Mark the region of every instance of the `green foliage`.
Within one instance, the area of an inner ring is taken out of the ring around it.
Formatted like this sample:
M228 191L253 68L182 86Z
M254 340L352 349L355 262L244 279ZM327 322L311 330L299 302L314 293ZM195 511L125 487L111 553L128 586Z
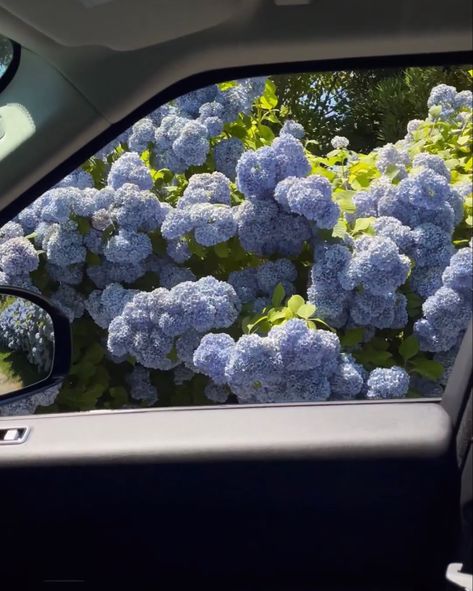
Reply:
M458 91L471 88L467 65L424 68L399 68L332 72L279 76L274 78L281 107L281 116L296 120L304 126L307 136L311 141L306 147L315 154L324 154L331 149L330 141L336 134L348 137L352 150L365 153L387 142L395 142L404 136L408 120L425 117L427 98L432 87L439 83L452 84Z

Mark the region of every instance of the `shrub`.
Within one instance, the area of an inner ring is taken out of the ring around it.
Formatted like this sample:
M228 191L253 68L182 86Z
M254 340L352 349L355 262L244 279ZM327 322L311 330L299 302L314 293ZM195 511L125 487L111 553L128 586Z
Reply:
M37 411L76 410L237 402L283 402L437 395L444 385L471 314L472 292L471 94L442 84L431 90L426 118L408 123L406 137L366 154L351 151L347 138L333 137L333 150L319 157L307 150L312 140L298 122L283 120L272 80L257 78L221 84L198 90L156 110L98 153L0 229L0 282L35 288L51 298L71 319L74 342L73 366L54 403ZM13 404L2 412L17 412Z

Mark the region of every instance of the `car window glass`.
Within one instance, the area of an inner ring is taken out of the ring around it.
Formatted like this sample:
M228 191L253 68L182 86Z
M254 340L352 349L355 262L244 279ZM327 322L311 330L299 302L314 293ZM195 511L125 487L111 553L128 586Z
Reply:
M74 362L69 376L61 388L0 409L4 414L220 404L283 403L419 398L441 396L471 314L471 236L473 208L471 190L471 66L358 70L247 78L198 89L161 106L120 135L0 229L0 282L40 290L68 315L73 328ZM0 327L10 319L0 312Z

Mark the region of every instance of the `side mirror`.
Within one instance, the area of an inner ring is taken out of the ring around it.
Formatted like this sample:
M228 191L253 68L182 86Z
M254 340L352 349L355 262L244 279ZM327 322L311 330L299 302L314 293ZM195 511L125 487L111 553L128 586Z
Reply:
M55 306L42 296L25 289L0 286L0 404L23 398L60 383L69 372L71 360L71 331L69 321Z

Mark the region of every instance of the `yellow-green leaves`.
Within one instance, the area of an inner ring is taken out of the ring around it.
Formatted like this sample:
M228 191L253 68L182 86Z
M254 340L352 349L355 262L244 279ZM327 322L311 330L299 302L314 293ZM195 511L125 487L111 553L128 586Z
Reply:
M292 313L296 314L299 308L305 304L305 300L299 295L294 295L289 298L289 299L287 303L287 306Z
M354 226L351 232L352 236L356 236L362 233L373 235L375 232L373 225L377 218L371 217L365 217L363 218L357 218L355 222Z
M267 110L274 109L278 103L278 99L276 93L276 88L274 83L269 77L266 81L263 95L260 98L258 102L260 107Z

